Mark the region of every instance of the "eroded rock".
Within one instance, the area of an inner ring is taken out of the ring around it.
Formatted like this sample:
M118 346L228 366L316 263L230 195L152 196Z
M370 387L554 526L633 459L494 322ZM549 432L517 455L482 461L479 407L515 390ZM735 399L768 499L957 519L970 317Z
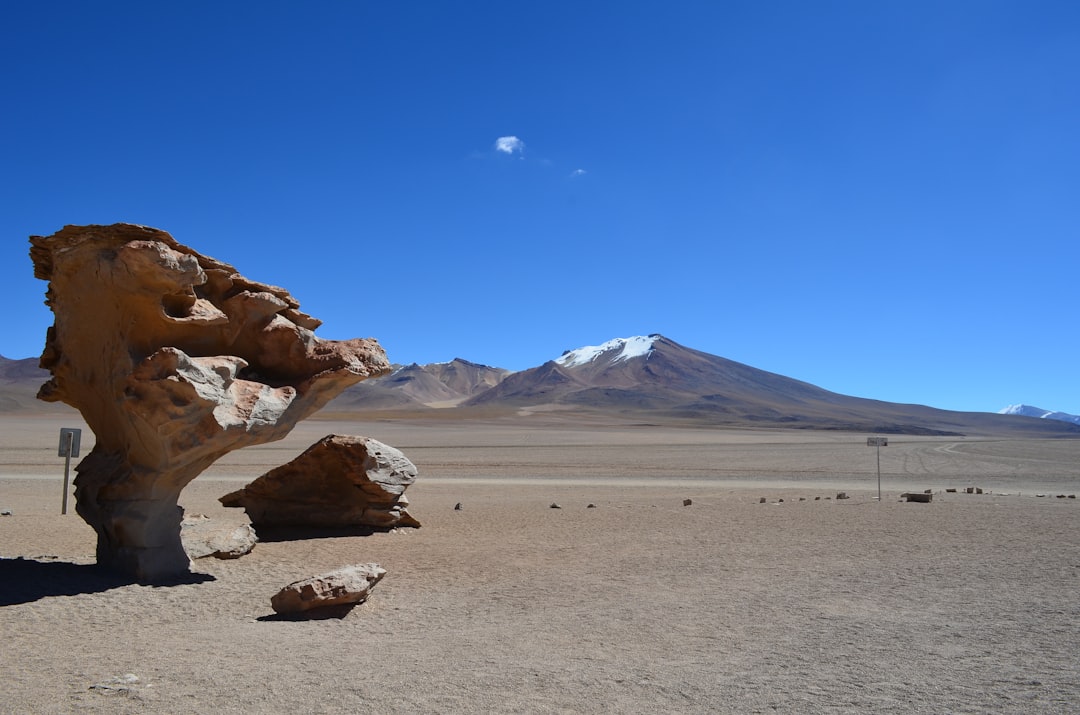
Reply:
M343 567L330 572L291 583L272 597L271 604L274 611L280 614L297 613L319 608L359 603L367 599L371 589L386 575L386 570L375 563L369 563Z
M50 237L31 236L31 253L36 277L50 282L45 299L55 316L40 362L53 376L38 392L39 400L63 402L79 410L97 438L94 449L76 468L76 511L98 532L97 563L147 582L187 572L190 563L180 540L181 512L176 502L182 488L216 460L231 450L284 438L295 425L353 383L389 372L386 355L375 340L327 341L313 336L320 321L299 311L299 304L285 289L244 279L232 266L200 254L157 229L127 224L106 226L68 226Z
M359 436L329 435L311 446L295 459L263 475L242 489L219 498L226 507L243 507L254 527L304 527L330 529L363 526L386 529L400 526L419 527L420 523L405 511L408 501L403 492L416 480L417 469L399 450L370 438Z

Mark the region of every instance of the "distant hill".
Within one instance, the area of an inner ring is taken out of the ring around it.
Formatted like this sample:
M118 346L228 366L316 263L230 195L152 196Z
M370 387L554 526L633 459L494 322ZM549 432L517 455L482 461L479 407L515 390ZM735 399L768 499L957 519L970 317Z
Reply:
M27 412L62 412L74 409L58 403L46 403L36 399L37 392L41 385L50 379L50 373L38 366L39 358L11 359L0 356L0 413Z
M359 383L349 388L331 402L326 409L330 411L346 411L356 409L383 409L438 408L452 407L496 385L509 374L508 370L477 364L458 358L449 362L424 365L415 364L396 366L391 374Z
M1070 423L1080 425L1080 416L1068 414L1068 413L1046 410L1036 407L1020 404L1015 405L1011 405L999 411L999 414L1028 416L1043 419L1056 420Z

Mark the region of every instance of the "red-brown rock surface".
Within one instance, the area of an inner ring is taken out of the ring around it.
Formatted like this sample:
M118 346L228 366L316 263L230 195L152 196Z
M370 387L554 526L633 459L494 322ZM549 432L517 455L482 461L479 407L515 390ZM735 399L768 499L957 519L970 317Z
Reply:
M200 254L157 229L127 224L106 226L68 226L50 237L31 236L31 252L36 277L49 281L46 303L56 315L40 363L54 376L38 391L40 400L65 402L79 410L97 438L94 449L76 468L77 511L98 533L97 559L101 565L150 581L185 573L190 565L180 540L181 513L176 501L182 488L218 458L235 449L282 438L299 422L351 384L389 371L386 355L375 340L325 341L313 335L321 322L299 311L299 303L284 289L248 280L229 265Z
M368 437L329 435L313 445L295 459L263 475L242 489L223 496L220 500L226 507L244 507L253 526L286 527L340 528L361 526L388 528L399 526L420 527L420 523L405 511L408 502L403 492L416 480L417 468L398 450Z

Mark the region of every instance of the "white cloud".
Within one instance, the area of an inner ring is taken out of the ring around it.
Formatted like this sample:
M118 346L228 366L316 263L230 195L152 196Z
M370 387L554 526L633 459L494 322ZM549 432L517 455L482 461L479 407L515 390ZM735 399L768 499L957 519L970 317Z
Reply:
M510 155L523 152L525 144L522 140L515 136L504 136L496 139L495 144L495 149L500 152Z
M571 173L571 177L577 177L585 175L588 171L578 168L580 169L576 169L572 172Z

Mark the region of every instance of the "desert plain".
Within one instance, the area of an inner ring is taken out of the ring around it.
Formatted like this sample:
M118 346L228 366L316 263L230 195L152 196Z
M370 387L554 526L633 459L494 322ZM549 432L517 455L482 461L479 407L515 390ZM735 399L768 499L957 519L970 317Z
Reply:
M181 506L225 525L246 523L243 511L223 508L216 500L332 433L370 436L405 451L421 474L407 494L421 529L261 543L239 560L196 559L190 580L160 587L127 583L97 572L94 563L95 534L73 511L60 515L64 461L57 453L59 427L83 427L83 455L94 439L78 417L55 414L0 417L0 508L12 513L0 518L0 712L9 713L962 713L1080 713L1080 502L1080 440L891 436L880 454L882 500L878 496L876 451L860 433L662 427L537 413L488 420L410 419L379 420L330 415L304 421L283 441L230 453L182 493ZM285 584L347 564L377 562L389 572L364 603L320 618L292 619L275 616L269 598ZM902 492L934 490L931 503L906 503Z

